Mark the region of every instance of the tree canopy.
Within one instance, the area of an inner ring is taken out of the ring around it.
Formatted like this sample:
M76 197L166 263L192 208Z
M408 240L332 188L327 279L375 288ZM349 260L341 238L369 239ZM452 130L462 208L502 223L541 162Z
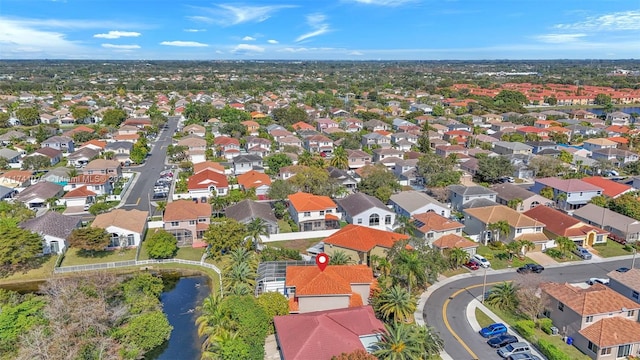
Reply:
M209 246L209 255L215 259L220 257L225 253L237 248L241 246L245 237L245 226L234 219L230 218L220 218L210 224L208 229L204 234L204 240Z
M144 245L150 258L157 259L165 259L174 257L178 251L177 242L176 238L171 234L164 230L160 229L153 233L144 241Z
M69 244L74 247L90 252L103 251L110 244L110 235L104 229L96 227L84 227L82 228L74 229L69 238Z

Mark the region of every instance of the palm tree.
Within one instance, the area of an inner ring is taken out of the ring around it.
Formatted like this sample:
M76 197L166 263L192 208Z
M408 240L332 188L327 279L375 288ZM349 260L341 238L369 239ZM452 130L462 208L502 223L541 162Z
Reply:
M423 350L426 355L430 356L434 356L440 353L444 347L444 342L442 338L435 332L435 329L429 327L421 326L418 329L418 336L423 342Z
M402 215L398 215L396 219L395 225L396 227L394 231L401 234L410 235L410 236L414 235L417 229L415 225L413 220L409 217Z
M224 273L225 292L226 291L236 294L238 289L242 289L243 294L247 288L249 290L255 286L255 281L256 273L252 270L250 265L244 261L240 263L234 264Z
M301 154L299 155L298 160L298 165L312 166L313 162L313 154L311 153L307 150L306 150Z
M343 170L348 169L348 156L346 150L341 145L334 150L332 159L330 161L330 165L336 168L341 169Z
M262 236L268 237L269 233L267 224L264 219L259 218L255 218L250 222L246 226L247 237L251 238L253 247L257 250L262 249Z
M416 309L416 299L407 290L400 286L394 284L394 286L384 289L375 301L376 307L376 311L380 314L381 318L388 323L403 322L409 321Z
M399 252L397 257L394 261L393 268L395 277L399 279L406 284L410 293L411 293L413 287L417 285L423 285L427 280L427 272L426 274L427 266L426 261L421 257L419 252L404 249Z
M156 210L160 212L163 217L164 212L166 208L167 202L165 201L160 201L156 202Z
M508 235L510 231L510 227L508 222L505 220L501 220L499 221L494 223L488 224L488 225L487 229L492 231L492 240L498 242L499 240L501 235ZM485 245L487 245L486 240L486 236L485 239Z
M354 264L355 262L347 253L341 250L337 250L331 255L329 263L331 265L343 265Z
M555 239L556 244L557 246L560 250L563 256L565 255L567 251L572 252L570 251L574 251L577 247L576 243L572 240L566 237L562 236Z
M521 245L520 241L512 241L506 245L506 247L509 253L509 261L511 261L513 257L513 254L517 252L521 249L522 249L522 245Z
M376 349L373 354L381 360L415 360L422 359L424 347L419 336L416 325L400 323L385 324L385 333L382 333L381 340L374 345Z
M490 290L489 294L486 299L487 303L499 309L504 310L512 310L516 308L517 304L517 287L511 282L503 282L503 283L496 285Z
M567 193L562 192L557 194L554 199L556 202L556 206L558 206L560 202L566 202L567 198Z
M523 201L523 200L519 198L516 198L512 199L507 202L507 206L515 210L517 210L517 209Z
M79 174L79 172L77 168L72 168L68 170L67 174L69 178L73 178L78 176Z
M532 250L535 249L535 244L532 242L528 240L520 240L519 242L521 246L522 255L526 255L527 252Z
M209 202L212 206L213 213L217 216L228 204L228 198L226 197L212 196L209 198Z
M462 248L454 247L448 251L448 257L452 267L457 269L458 268L469 260L469 253L463 249Z

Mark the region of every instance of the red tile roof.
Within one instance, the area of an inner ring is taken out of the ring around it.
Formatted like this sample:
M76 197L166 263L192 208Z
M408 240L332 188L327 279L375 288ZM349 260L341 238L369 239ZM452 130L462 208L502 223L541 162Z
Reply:
M578 179L562 179L554 177L544 178L536 179L535 181L542 184L559 190L565 192L595 191L602 190L602 188L585 182Z
M343 353L350 353L358 349L365 349L359 337L384 332L384 324L376 318L371 306L363 306L354 308L331 310L284 316L275 316L274 323L283 358L290 359L330 359Z
M604 285L597 283L587 288L581 288L565 283L561 284L557 283L547 283L541 285L542 290L552 297L566 305L581 316L605 314L619 312L623 309L631 310L634 309L640 309L640 304L637 303Z
M425 234L430 231L443 231L450 230L458 228L462 228L465 226L458 222L450 220L432 211L425 213L417 214L413 215L414 220L414 224L418 229L420 231Z
M620 195L633 189L631 186L619 183L602 177L595 176L593 177L588 177L582 178L582 182L583 181L603 189L603 194L610 197L616 197Z
M227 188L229 184L226 176L212 170L207 169L200 172L189 177L187 181L187 186L189 190L198 190L207 189L212 185L218 188Z
M327 244L358 251L367 252L378 246L386 248L391 248L397 241L409 239L409 236L403 234L350 224L323 240Z
M296 287L296 296L339 295L348 294L352 294L351 284L371 284L375 280L371 269L365 265L328 265L323 272L317 266L288 266L286 270L286 286L292 286Z
M194 169L194 174L196 174L204 170L208 169L223 174L225 170L223 166L218 163L210 161L204 161L206 162L197 163L193 165Z
M288 200L297 212L320 211L320 210L333 209L337 208L337 206L333 200L326 196L319 196L307 193L299 192L288 196Z
M80 187L72 190L67 193L63 196L63 198L84 197L91 196L95 196L96 194L95 192L91 191L85 186Z
M581 221L558 210L542 205L538 205L538 206L523 213L523 214L539 221L545 224L548 231L559 236L574 237L582 236L592 231L594 231L599 234L606 234L607 232L597 227L586 224Z

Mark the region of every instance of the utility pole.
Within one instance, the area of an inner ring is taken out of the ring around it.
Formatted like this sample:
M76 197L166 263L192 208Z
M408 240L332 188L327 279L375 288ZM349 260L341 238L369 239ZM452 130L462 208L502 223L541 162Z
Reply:
M482 299L481 303L484 304L485 300L486 286L487 268L488 267L482 267L484 268L483 285L482 295Z
M633 251L633 255L631 269L634 269L637 252L637 250L634 246Z

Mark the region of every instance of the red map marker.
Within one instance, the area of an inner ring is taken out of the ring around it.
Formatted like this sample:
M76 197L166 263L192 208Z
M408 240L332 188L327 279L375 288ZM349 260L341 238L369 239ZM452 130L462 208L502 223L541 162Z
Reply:
M316 263L320 270L323 271L324 271L327 266L329 262L329 257L328 255L324 253L321 253L316 256Z

